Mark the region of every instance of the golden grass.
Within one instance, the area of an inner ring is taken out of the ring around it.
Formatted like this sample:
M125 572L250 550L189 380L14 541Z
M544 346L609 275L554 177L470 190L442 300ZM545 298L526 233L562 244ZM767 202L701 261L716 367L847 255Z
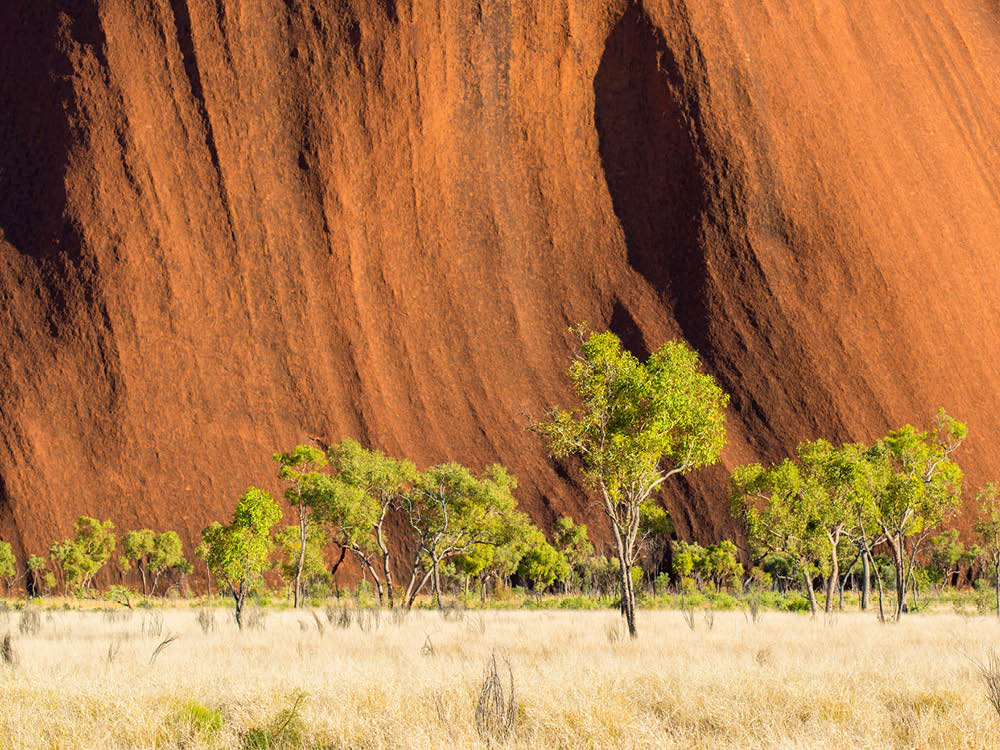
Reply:
M513 747L578 748L993 748L1000 733L1000 721L987 701L981 677L970 657L981 658L1000 640L1000 625L995 618L939 614L910 616L898 625L880 625L872 615L843 614L830 619L769 612L755 625L738 613L717 613L711 631L700 618L692 632L677 611L640 611L640 640L608 641L614 612L471 612L462 621L446 621L435 612L415 612L400 625L383 613L378 629L336 628L321 613L322 635L309 612L270 612L263 631L237 633L228 611L218 610L219 629L203 635L193 609L163 610L163 636L143 635L141 611L115 623L96 611L44 612L39 635L20 635L15 612L0 617L0 636L9 631L20 662L14 668L0 664L0 748L238 748L247 729L267 725L304 690L302 748L483 748L475 732L474 711L484 668L492 652L511 662L519 706ZM215 732L199 732L185 717L184 706L193 701L221 711L224 725ZM153 651L168 634L178 637L150 662Z

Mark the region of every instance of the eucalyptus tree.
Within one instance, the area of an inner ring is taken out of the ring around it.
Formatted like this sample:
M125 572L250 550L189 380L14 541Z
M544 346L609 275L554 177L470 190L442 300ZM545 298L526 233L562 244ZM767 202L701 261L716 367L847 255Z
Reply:
M490 465L479 478L468 468L456 463L447 463L431 467L417 475L408 491L401 497L400 506L410 527L415 544L409 581L404 598L407 608L411 608L419 592L430 580L437 605L441 606L440 568L443 562L476 549L480 545L496 546L502 543L516 505L512 492L516 487L516 480L499 464Z
M58 565L64 588L78 587L84 589L89 589L94 577L111 558L117 542L114 532L114 525L110 520L102 522L92 517L80 516L74 524L74 537L55 543L50 548L50 558Z
M149 594L148 578L149 558L153 552L155 541L155 532L149 529L142 529L138 530L132 530L125 534L121 541L121 550L120 565L123 571L127 571L133 567L139 572L144 596Z
M624 349L614 333L590 333L583 325L574 329L582 342L567 374L580 406L552 410L547 420L533 426L544 437L553 458L579 457L585 482L598 496L610 524L618 558L622 611L631 637L636 637L634 584L630 572L640 529L643 507L668 478L717 462L726 438L724 422L728 398L711 376L702 372L698 355L683 342L666 342L644 363Z
M319 524L312 524L307 532L306 551L303 561L300 575L299 561L301 557L301 544L299 527L295 525L284 526L274 534L274 540L280 554L275 566L286 586L290 598L294 589L296 578L301 580L304 590L309 590L318 585L329 584L332 574L327 570L324 555L324 548L329 541L326 532Z
M225 525L215 522L203 531L200 549L209 572L234 599L236 625L242 630L242 614L248 595L261 583L263 572L268 568L270 555L273 545L271 529L282 517L281 509L268 493L255 487L251 487L238 499L231 524Z
M284 494L290 505L296 509L299 534L299 556L296 562L293 607L298 608L302 592L302 576L310 529L314 521L314 504L308 500L317 496L313 489L322 476L318 471L327 464L327 458L323 451L311 445L300 445L286 453L275 453L273 457L279 464L278 477L289 484Z
M740 467L734 470L730 478L732 512L744 522L753 557L760 557L769 552L787 554L796 561L808 599L811 613L815 616L817 609L813 580L814 575L821 570L823 563L829 554L829 541L825 521L827 494L815 476L802 471L799 465L790 459L768 469L758 463Z
M914 573L916 558L922 544L933 529L945 518L957 510L961 500L962 471L951 457L967 436L967 425L952 418L943 409L938 412L934 430L921 431L909 425L893 431L873 445L865 455L871 471L875 517L888 546L894 569L896 600L894 619L898 620L904 609L906 588Z
M418 475L413 462L388 457L380 451L364 449L356 440L348 438L326 449L332 471L331 478L315 487L320 517L332 527L335 541L343 548L353 553L373 578L379 602L383 599L383 582L390 609L394 607L394 589L392 547L403 547L403 539L391 541L388 537L388 521L392 514L399 511L402 496Z
M997 616L1000 617L1000 487L993 483L988 483L981 488L977 496L980 518L975 527L976 532L982 544L981 548L983 555L992 567L994 583Z

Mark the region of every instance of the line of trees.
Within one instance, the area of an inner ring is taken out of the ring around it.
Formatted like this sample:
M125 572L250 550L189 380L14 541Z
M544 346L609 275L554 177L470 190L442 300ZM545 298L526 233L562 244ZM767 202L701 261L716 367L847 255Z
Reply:
M556 461L570 460L607 519L615 547L612 560L595 554L585 526L565 517L555 521L550 541L516 505L516 479L499 463L479 473L451 461L419 470L412 461L391 457L349 438L330 445L300 445L273 456L292 518L282 527L282 507L265 491L252 486L238 499L230 524L211 523L194 553L203 561L208 580L233 600L239 625L248 597L262 585L266 571L279 573L296 608L318 587L327 588L348 555L357 562L379 605L410 607L427 589L441 607L443 578L462 581L467 595L473 581L484 601L489 590L516 578L540 592L560 584L563 591L608 591L612 579L630 635L636 637L636 592L644 580L656 588L684 591L760 585L769 563L781 588L791 570L798 577L813 614L818 610L815 581L821 580L827 612L861 566L861 608L867 610L875 577L880 617L899 620L909 591L916 602L919 585L949 583L965 560L981 560L992 568L998 616L1000 612L1000 489L988 484L979 494L978 546L966 550L953 530L935 533L961 506L962 473L953 456L967 437L966 426L942 411L928 430L905 426L870 444L834 445L824 440L802 443L793 457L769 466L757 463L735 468L730 477L730 508L746 529L746 575L735 543L726 539L708 547L676 541L670 516L656 501L659 489L673 477L716 463L726 440L724 421L728 398L685 343L667 342L642 363L611 333L593 333L581 326L574 329L580 345L567 373L577 405L553 410L534 426ZM179 586L192 570L175 531L130 530L118 544L112 523L84 516L75 523L73 536L50 546L48 558L31 555L25 567L29 592L92 591L95 575L108 563L117 562L119 599L128 605L127 576L139 579L143 595L156 595L162 579ZM18 576L11 545L0 542L0 576L11 590ZM892 612L884 612L885 588L895 593Z

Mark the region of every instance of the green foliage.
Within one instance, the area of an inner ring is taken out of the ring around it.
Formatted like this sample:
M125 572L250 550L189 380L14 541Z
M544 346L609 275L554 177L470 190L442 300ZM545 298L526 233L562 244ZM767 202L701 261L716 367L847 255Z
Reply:
M621 346L620 340L612 333L590 334L582 343L581 356L575 359L568 372L572 387L582 403L580 409L554 411L550 421L535 427L546 438L554 458L581 455L585 477L592 487L608 494L614 504L647 497L646 487L657 486L663 477L662 462L682 472L714 463L725 441L724 410L729 401L710 375L701 373L698 355L682 342L667 342L643 364ZM579 329L581 337L588 336L586 329Z
M187 736L194 736L207 739L215 735L223 727L224 719L220 709L211 709L196 701L190 701L168 717L166 724L171 727L175 727Z
M947 583L965 557L966 552L963 542L959 540L958 530L947 530L936 536L930 538L930 557L929 562L924 571L929 582L938 585Z
M696 570L701 570L704 563L705 549L696 543L689 543L679 540L673 542L673 549L672 564L678 579L691 578Z
M7 589L9 594L11 589L13 580L16 574L16 560L10 543L0 541L0 578L5 579Z
M214 523L205 529L202 534L204 559L210 572L233 597L236 602L237 622L242 626L240 618L243 605L248 594L260 581L264 570L268 567L270 553L273 545L270 534L272 527L280 520L282 513L277 504L267 492L251 486L239 499L230 526Z
M303 582L307 590L312 590L319 586L328 587L331 580L330 572L326 568L323 550L327 542L327 537L321 528L312 525L307 532L306 551L302 572ZM275 533L274 538L280 553L276 566L284 582L290 586L294 585L301 546L299 526L286 526Z
M570 567L564 556L547 541L541 531L534 529L529 537L527 550L519 562L517 573L524 579L531 582L536 591L543 591L550 587L556 580L564 580L570 571Z
M580 325L581 350L567 372L580 406L569 410L555 409L547 421L533 426L545 439L553 458L580 457L586 484L599 494L612 527L619 558L629 564L636 558L636 542L641 520L640 508L669 476L715 463L726 440L724 422L728 399L710 375L701 372L698 355L683 342L664 343L644 364L623 348L619 339L612 332L593 334ZM630 586L621 591L630 634L635 636L634 591ZM627 587L629 579L626 575L621 586Z
M143 585L143 593L147 595L155 592L156 582L162 574L170 572L183 573L190 573L190 565L184 557L181 539L175 531L168 531L158 534L148 529L131 530L122 538L120 565L124 572L134 567L139 571ZM153 582L150 588L148 576L153 575Z
M962 471L950 457L965 438L968 430L964 424L953 419L940 410L935 431L920 431L909 425L891 432L871 448L866 457L871 467L871 479L879 523L888 538L902 539L935 526L958 507L961 493Z
M713 582L717 591L736 583L742 575L744 569L737 558L737 548L731 540L723 540L718 543L707 548L705 558L706 574Z
M81 516L74 525L74 538L53 544L50 550L50 557L59 564L62 573L64 584L67 588L89 588L93 578L112 556L116 545L116 539L114 533L114 524L110 521L101 522L91 517Z
M589 541L587 528L586 524L575 524L571 517L566 516L558 518L553 527L553 543L555 547L565 558L568 564L574 568L582 564L594 554L593 544Z
M512 494L517 482L500 464L489 465L479 478L467 468L453 462L432 467L417 476L411 488L401 499L401 505L429 574L439 570L441 563L458 556L473 553L481 546L499 546L509 541L514 525L516 502ZM418 589L411 589L411 602Z

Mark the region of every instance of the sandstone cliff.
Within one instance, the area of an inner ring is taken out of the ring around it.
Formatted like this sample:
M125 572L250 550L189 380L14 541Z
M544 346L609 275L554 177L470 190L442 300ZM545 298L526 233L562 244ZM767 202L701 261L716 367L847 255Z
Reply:
M728 466L756 457L775 459L806 438L868 439L904 421L925 422L940 404L969 422L972 437L960 456L971 486L1000 474L1000 150L1000 7L990 0L641 0L257 0L7 0L0 5L0 536L36 553L85 512L132 526L174 527L190 542L208 520L225 517L236 495L252 481L276 489L269 453L316 435L348 435L419 461L505 462L521 480L520 499L543 525L559 513L596 518L566 472L551 466L526 421L566 398L567 325L579 321L613 328L639 353L675 335L689 339L733 397L726 464L671 487L666 498L682 533L713 537L729 528L723 487Z

